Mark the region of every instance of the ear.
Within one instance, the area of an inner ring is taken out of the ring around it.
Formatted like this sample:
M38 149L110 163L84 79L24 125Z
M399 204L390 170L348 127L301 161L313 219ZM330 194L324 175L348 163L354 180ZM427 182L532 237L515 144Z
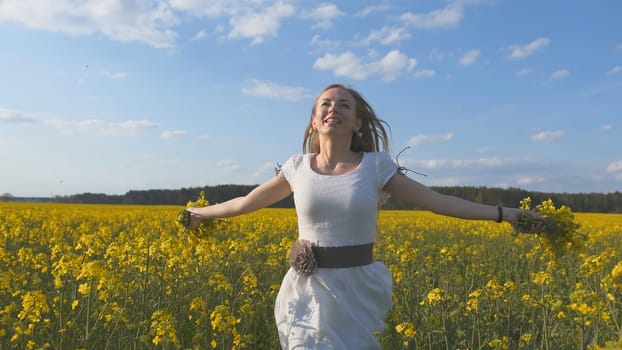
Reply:
M313 113L310 118L310 128L315 130L316 129L317 129L316 121L316 117Z

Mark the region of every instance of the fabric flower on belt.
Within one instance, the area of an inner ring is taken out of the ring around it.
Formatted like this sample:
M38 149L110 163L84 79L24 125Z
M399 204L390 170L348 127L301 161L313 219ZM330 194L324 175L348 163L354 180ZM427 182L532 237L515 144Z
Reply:
M293 267L296 272L303 276L310 276L317 267L317 262L312 248L314 244L309 241L300 239L295 241L290 250L288 258L291 267Z

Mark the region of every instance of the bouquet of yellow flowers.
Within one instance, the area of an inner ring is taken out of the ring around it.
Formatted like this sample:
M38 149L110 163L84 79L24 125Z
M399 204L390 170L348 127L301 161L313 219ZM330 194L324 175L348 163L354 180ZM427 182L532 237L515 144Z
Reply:
M214 230L217 224L222 219L203 219L197 228L189 228L191 213L185 209L182 209L178 214L176 220L177 226L184 232L188 233L192 241L196 241L196 239L206 239ZM209 201L205 197L204 191L201 191L197 201L190 201L186 204L186 208L195 207L197 208L209 206Z
M552 200L548 199L537 205L535 210L542 218L535 218L526 214L521 215L516 226L517 230L517 234L529 232L529 229L533 224L542 223L544 227L541 232L535 233L544 249L555 256L562 256L569 250L578 250L585 246L587 239L587 235L579 232L580 225L574 221L574 215L569 207L563 205L556 209ZM528 197L520 201L520 209L531 210L531 198Z

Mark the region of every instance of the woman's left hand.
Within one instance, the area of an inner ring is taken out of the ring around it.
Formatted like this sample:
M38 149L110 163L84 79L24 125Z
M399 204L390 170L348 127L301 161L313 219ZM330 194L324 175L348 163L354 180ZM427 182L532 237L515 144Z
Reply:
M508 222L513 226L515 230L522 232L531 234L538 233L543 231L545 227L545 223L543 217L539 214L535 212L521 209L513 208L504 208L504 220Z

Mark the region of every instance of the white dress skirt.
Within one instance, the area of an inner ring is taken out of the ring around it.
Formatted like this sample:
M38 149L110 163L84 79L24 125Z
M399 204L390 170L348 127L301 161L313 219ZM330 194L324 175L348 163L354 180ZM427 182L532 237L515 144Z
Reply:
M346 268L320 268L309 276L299 275L293 268L289 269L285 276L276 300L275 315L281 345L283 349L301 350L306 349L355 349L360 350L381 348L374 334L384 330L384 319L392 304L392 280L390 272L383 263L375 262L366 266Z

